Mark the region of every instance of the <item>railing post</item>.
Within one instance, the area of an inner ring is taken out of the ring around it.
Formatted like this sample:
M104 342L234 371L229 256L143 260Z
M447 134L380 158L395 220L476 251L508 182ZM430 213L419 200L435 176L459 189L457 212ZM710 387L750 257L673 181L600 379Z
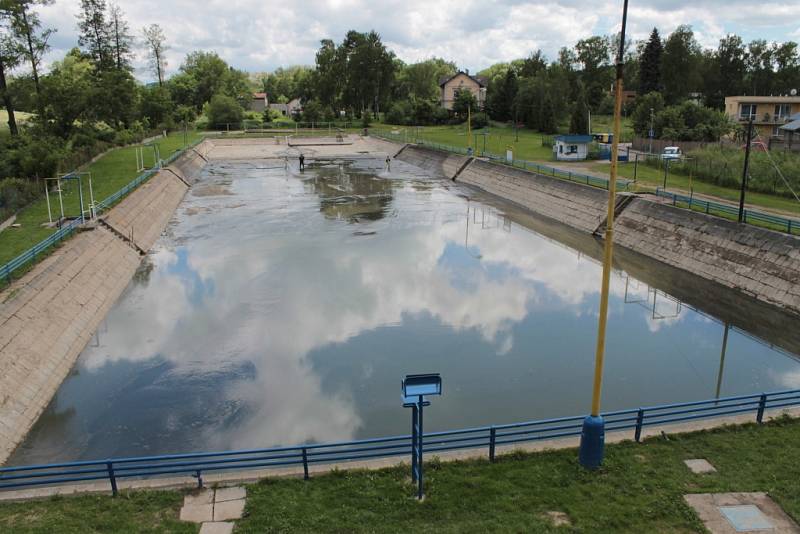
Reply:
M307 449L304 447L302 450L302 456L304 475L304 480L308 480L309 478L308 462L307 455Z
M766 406L767 397L766 393L762 393L762 395L760 396L758 408L756 420L760 425L762 422L764 413Z
M106 464L108 474L111 485L112 491L112 496L117 496L118 490L112 462L108 461Z
M495 462L496 438L496 429L492 426L490 430L489 458L491 462Z
M637 415L635 431L635 441L640 442L641 435L643 424L644 411L643 408L639 408Z

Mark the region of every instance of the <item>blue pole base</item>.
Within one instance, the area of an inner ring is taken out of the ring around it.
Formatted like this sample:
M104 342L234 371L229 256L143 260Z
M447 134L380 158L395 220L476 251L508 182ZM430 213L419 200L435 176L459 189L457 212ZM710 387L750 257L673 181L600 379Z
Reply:
M580 464L587 469L597 469L602 463L604 452L604 436L605 424L602 416L593 416L589 415L584 419L581 437L579 457Z

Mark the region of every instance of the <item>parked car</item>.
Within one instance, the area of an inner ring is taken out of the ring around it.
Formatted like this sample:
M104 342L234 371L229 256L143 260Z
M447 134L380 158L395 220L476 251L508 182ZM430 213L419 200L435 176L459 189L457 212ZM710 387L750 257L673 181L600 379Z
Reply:
M683 155L681 151L680 147L674 146L669 147L665 147L661 155L661 160L678 160L682 159Z

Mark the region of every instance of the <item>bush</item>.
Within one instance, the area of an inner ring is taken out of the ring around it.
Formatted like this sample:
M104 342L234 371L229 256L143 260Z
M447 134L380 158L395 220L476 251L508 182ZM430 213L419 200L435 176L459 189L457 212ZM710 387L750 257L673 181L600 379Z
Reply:
M407 125L411 124L412 107L409 101L403 100L394 103L386 114L385 116L385 120L388 124L397 125Z
M0 221L4 220L12 215L22 208L42 195L43 191L41 182L21 179L17 178L7 178L0 181Z
M206 106L207 107L206 114L208 118L208 122L211 128L220 128L224 129L228 124L234 124L238 127L242 120L243 114L243 109L236 100L229 96L217 94L212 97L210 101Z
M479 112L471 115L471 128L476 129L485 128L488 124L488 119L487 115L483 112Z

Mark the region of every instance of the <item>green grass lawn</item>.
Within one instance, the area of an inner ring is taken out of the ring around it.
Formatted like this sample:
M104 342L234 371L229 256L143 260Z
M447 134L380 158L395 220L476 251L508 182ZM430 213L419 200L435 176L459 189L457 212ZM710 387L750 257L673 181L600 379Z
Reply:
M0 233L0 266L28 249L56 230L41 225L48 222L48 212L46 198L42 197L17 213L16 223L20 224L21 228L8 228ZM99 201L114 193L137 176L135 147L127 147L113 150L84 169L91 172L93 192L95 200ZM65 183L63 195L65 216L77 216L80 211L79 190L77 182ZM158 141L162 158L166 159L169 155L183 147L184 141L182 132L176 132ZM51 210L54 218L60 214L57 195L50 194ZM83 183L84 206L88 210L89 198L89 190L88 183ZM188 138L190 143L199 138L199 133L191 132ZM152 165L152 151L145 156L146 164Z
M496 155L504 156L508 147L512 148L515 158L532 160L547 161L552 160L552 148L547 146L542 146L543 134L526 129L520 129L517 135L512 127L506 126L498 126L493 124L487 128L488 133L485 137L485 143L482 129L472 131L473 137L473 146L479 155L483 149ZM435 143L443 144L466 149L467 145L467 138L466 125L454 125L452 126L437 126L415 127L389 126L381 127L395 131L399 131L402 139L404 134L409 143L416 138Z
M604 467L589 473L577 463L577 451L573 449L535 453L516 453L498 457L498 461L429 462L426 466L426 498L421 504L414 499L407 467L368 471L339 471L309 479L270 479L248 486L246 516L235 524L237 533L301 532L703 532L702 524L681 497L686 493L766 491L795 520L800 520L800 494L796 491L800 470L800 420L784 418L761 426L753 424L710 431L650 439L641 444L630 442L607 446ZM0 532L196 532L196 527L176 522L181 496L180 492L133 492L114 498L107 496L79 496L29 502L0 504ZM717 474L693 475L683 464L683 459L706 458L718 469ZM572 525L555 528L545 514L559 511L568 517Z
M682 191L688 193L692 189L697 193L712 196L738 204L740 193L738 189L719 186L694 179L689 184L689 177L681 174L669 173L667 179L667 191ZM754 192L748 192L746 196L746 203L773 210L777 210L795 216L800 215L800 203L792 198ZM644 186L645 190L649 189L653 190L657 187L663 187L664 179L663 170L656 169L645 165L639 164L636 170L637 183ZM634 165L633 162L619 164L619 175L632 180L634 176ZM595 162L591 164L591 168L599 172L610 173L610 163Z
M5 135L9 134L8 119L8 112L3 108L0 112L0 135ZM15 118L18 125L20 125L26 121L32 114L26 112L16 111L15 114Z

